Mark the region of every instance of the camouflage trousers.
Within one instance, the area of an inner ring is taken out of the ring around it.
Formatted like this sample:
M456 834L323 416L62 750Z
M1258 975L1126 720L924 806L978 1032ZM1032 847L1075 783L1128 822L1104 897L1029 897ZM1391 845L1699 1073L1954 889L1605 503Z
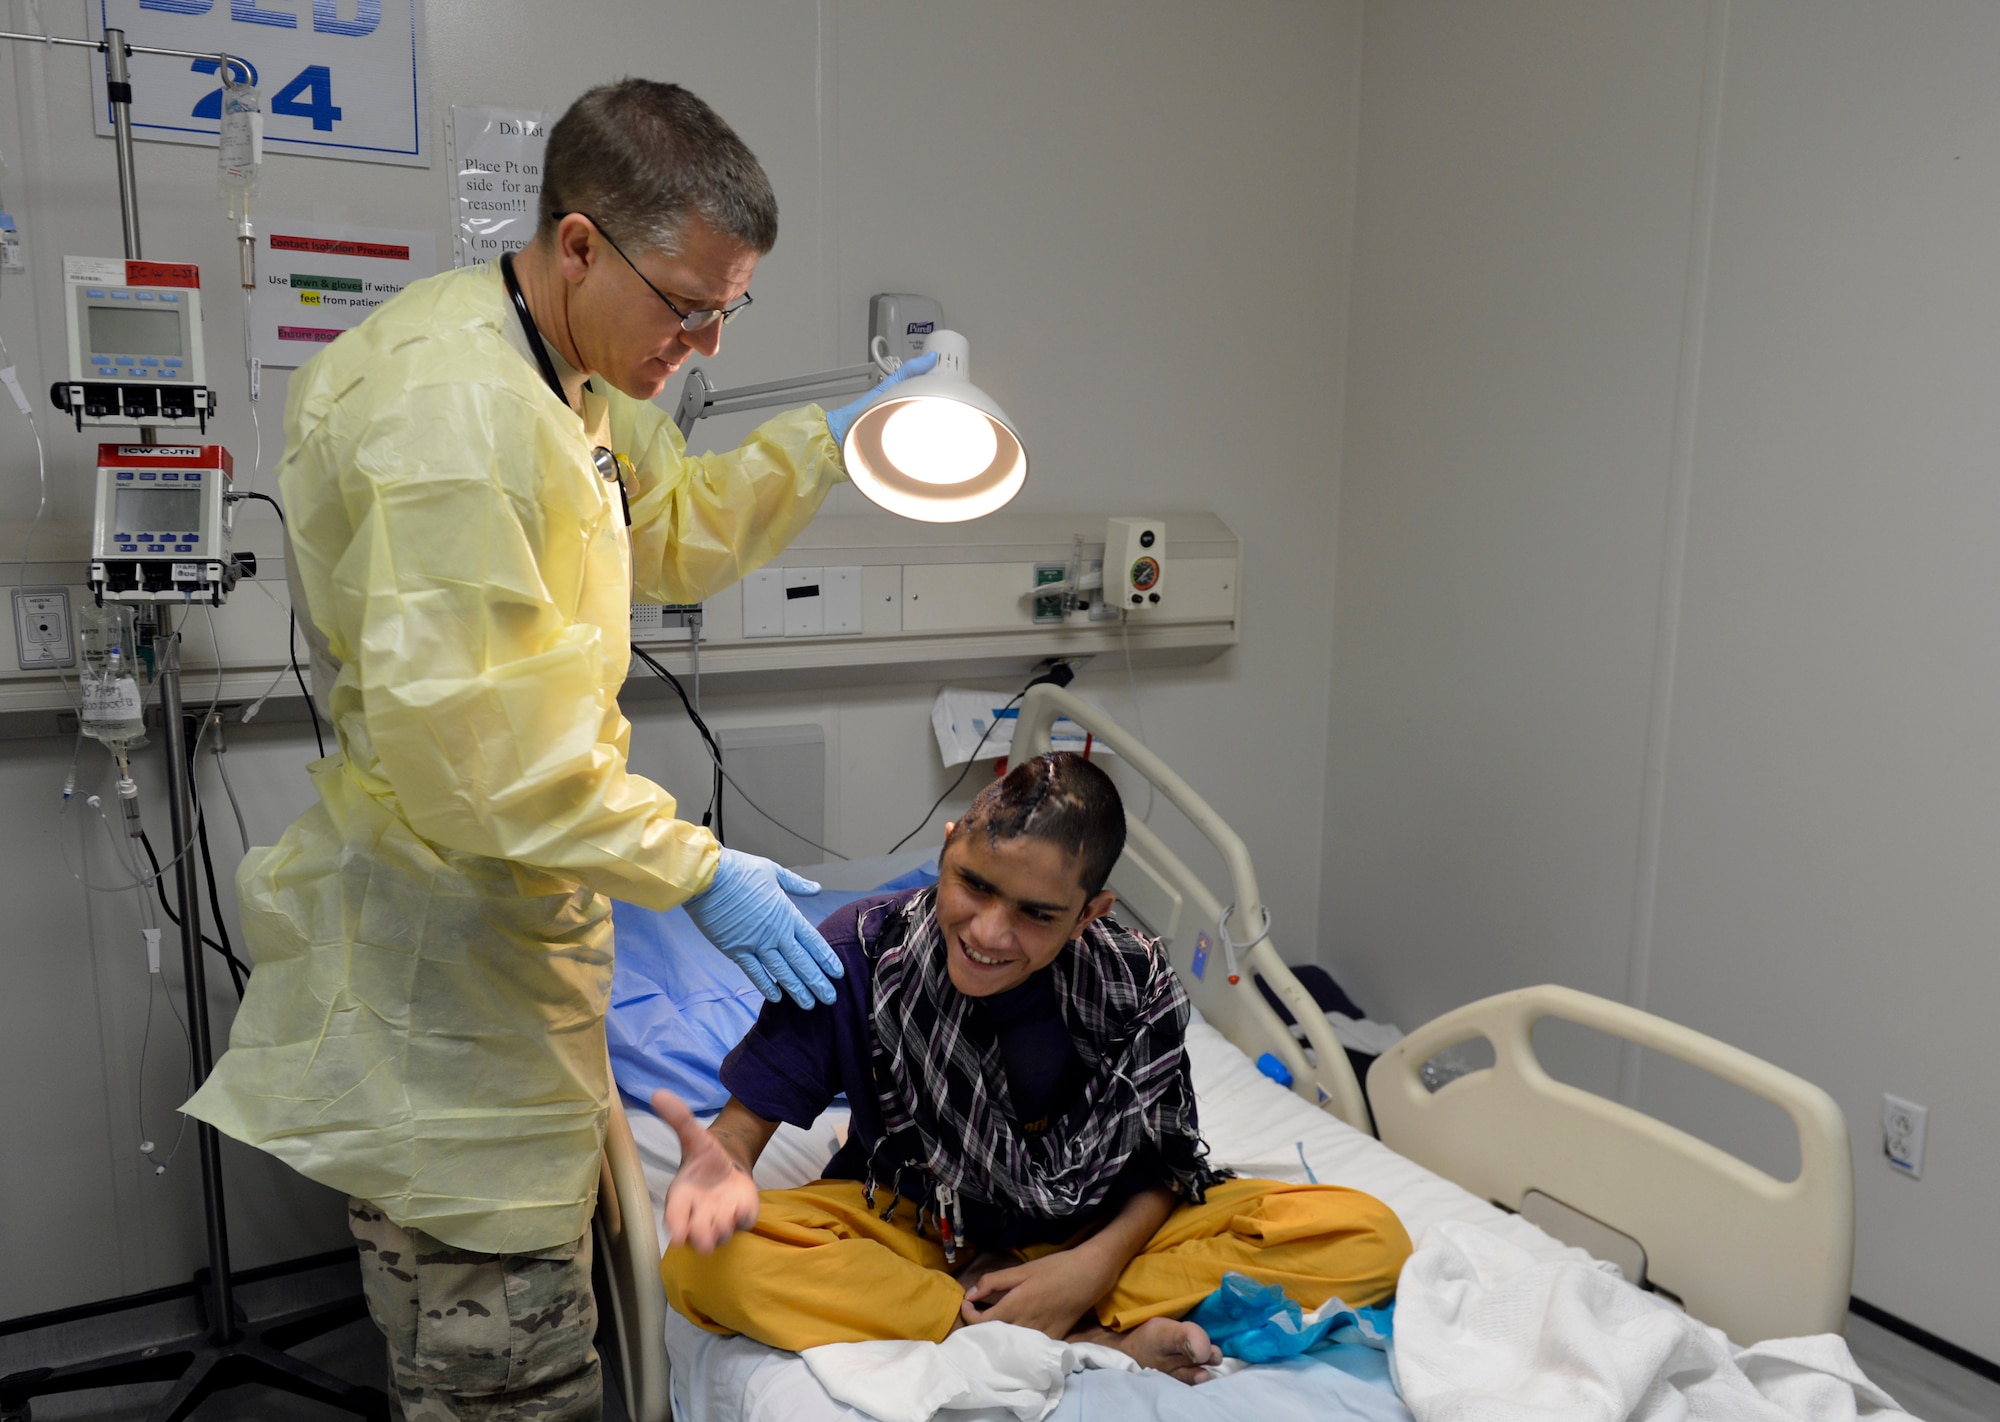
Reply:
M370 1315L387 1338L392 1389L408 1422L596 1422L602 1416L602 1374L593 1343L597 1317L591 1285L592 1236L556 1248L523 1255L490 1255L455 1249L422 1232L402 1228L371 1203L351 1198L349 1208Z

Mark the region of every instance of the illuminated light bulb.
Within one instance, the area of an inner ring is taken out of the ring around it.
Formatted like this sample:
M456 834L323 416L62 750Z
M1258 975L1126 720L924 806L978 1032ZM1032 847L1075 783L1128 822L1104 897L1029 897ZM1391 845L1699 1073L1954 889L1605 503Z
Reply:
M995 459L998 446L992 423L984 413L954 399L928 398L908 401L897 408L882 427L881 448L897 470L909 478L933 485L956 485L973 479L985 472Z

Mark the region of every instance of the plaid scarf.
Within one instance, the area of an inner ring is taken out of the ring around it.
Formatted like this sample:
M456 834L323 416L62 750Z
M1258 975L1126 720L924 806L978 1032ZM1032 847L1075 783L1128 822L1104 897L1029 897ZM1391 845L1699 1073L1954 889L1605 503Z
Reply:
M935 889L874 911L889 916L868 951L873 964L872 1061L885 1132L868 1162L869 1202L878 1179L921 1206L936 1215L948 1254L963 1244L956 1203L961 1196L1017 1214L1060 1221L1096 1207L1136 1151L1149 1149L1178 1193L1195 1203L1230 1173L1210 1166L1199 1132L1183 1042L1191 1006L1160 946L1103 917L1096 920L1049 965L1061 1016L1088 1075L1079 1097L1042 1134L1028 1136L1014 1118L1002 1056L993 1032L973 1025L973 1003L949 981L946 941L937 921ZM925 1179L917 1192L904 1188L898 1175L913 1165Z

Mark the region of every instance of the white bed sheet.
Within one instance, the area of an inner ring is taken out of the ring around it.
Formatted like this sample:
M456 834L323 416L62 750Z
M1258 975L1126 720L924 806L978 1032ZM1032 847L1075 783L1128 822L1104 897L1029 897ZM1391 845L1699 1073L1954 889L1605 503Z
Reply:
M1541 1260L1588 1259L1584 1252L1564 1246L1534 1226L1472 1195L1278 1086L1214 1028L1198 1020L1189 1027L1188 1048L1201 1124L1215 1160L1247 1176L1302 1183L1308 1178L1300 1153L1320 1183L1345 1185L1374 1195L1395 1210L1414 1240L1434 1224L1458 1220L1490 1231ZM676 1416L703 1422L815 1422L866 1417L829 1397L799 1357L739 1337L723 1338L699 1330L669 1310L667 1334ZM754 1172L761 1188L786 1188L812 1181L846 1136L847 1110L841 1107L822 1116L808 1132L782 1125ZM631 1111L631 1121L657 1218L678 1160L678 1143L672 1132L648 1112Z

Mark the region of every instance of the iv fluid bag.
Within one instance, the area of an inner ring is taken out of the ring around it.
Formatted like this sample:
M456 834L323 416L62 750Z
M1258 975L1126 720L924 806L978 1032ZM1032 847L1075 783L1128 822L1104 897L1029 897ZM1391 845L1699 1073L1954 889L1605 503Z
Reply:
M218 160L219 183L223 196L231 200L233 216L236 202L255 194L261 170L264 117L258 92L254 84L228 82L234 67L225 66L219 131Z
M145 744L144 697L153 680L151 654L139 648L135 611L130 605L117 603L96 606L86 602L81 611L77 628L82 661L80 724L84 734L115 748L130 748Z

